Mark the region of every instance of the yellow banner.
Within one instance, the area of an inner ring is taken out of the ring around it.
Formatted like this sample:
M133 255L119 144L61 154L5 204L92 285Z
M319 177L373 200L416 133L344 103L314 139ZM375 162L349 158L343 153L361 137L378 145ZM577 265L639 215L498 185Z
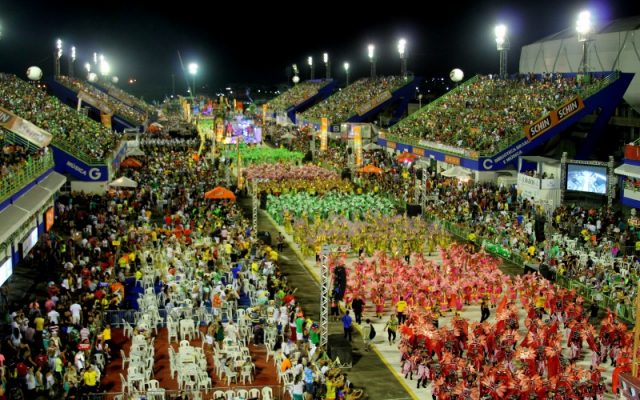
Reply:
M353 139L355 155L355 161L356 167L360 167L363 163L362 156L362 143L361 126L353 126Z
M262 110L263 124L266 124L267 115L267 111L268 107L267 104L263 104L262 106Z
M112 113L107 113L101 112L100 115L102 125L109 129L113 128L112 127Z
M458 157L450 155L445 155L444 160L445 163L459 166L461 163L461 159Z
M328 118L321 118L320 142L320 151L324 152L327 151L328 145Z

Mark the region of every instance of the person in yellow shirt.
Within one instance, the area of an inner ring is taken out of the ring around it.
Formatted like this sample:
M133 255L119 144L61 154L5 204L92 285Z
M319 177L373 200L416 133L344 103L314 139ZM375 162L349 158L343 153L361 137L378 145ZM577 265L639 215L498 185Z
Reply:
M396 304L396 310L398 319L398 323L400 324L404 323L405 320L406 322L406 317L404 313L405 310L407 306L407 302L405 301L403 296L401 296L399 301Z
M85 389L89 392L95 392L97 388L97 371L96 371L94 366L90 365L87 370L83 373L83 377Z

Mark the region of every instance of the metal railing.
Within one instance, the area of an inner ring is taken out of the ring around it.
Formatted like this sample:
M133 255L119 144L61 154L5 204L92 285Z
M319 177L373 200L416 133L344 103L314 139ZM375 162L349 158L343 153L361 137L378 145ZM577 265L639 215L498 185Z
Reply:
M26 185L45 172L54 166L53 154L50 151L36 158L32 158L24 167L3 177L0 181L0 201L4 200L17 192Z
M184 399L219 400L235 399L250 400L262 398L262 390L265 388L271 388L272 394L272 399L279 400L290 399L291 397L282 385L251 385L249 386L217 387L207 390L164 390L164 399L168 400L180 398ZM85 393L79 396L80 399L87 400L137 400L148 399L152 395L152 391L147 392L131 392L133 393L117 392ZM250 391L256 388L260 393L259 397L249 397L244 398L238 396L238 391L243 390ZM229 392L233 392L232 396Z

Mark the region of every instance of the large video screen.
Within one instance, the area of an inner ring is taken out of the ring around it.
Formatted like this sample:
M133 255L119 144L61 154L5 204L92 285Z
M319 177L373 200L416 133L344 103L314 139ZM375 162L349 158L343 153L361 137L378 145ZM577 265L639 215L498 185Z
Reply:
M568 164L567 169L567 190L593 193L598 194L607 194L607 171L606 167L592 166L573 164Z

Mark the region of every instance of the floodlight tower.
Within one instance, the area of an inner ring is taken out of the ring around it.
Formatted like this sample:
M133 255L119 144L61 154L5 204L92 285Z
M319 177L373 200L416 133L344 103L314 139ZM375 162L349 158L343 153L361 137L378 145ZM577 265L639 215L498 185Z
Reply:
M54 53L54 76L59 78L60 74L60 60L63 53L62 46L62 40L57 38L56 43L56 47Z
M349 69L350 67L349 62L345 62L343 66L344 66L344 68L346 76L346 86L350 85L349 84Z
M579 72L585 77L589 76L588 55L588 50L589 44L593 39L592 32L593 34L593 28L591 18L591 13L587 10L586 10L579 13L577 22L576 23L576 29L578 36L578 40L582 45L582 57L579 69Z
M330 62L328 53L325 52L323 55L323 60L325 64L326 73L325 76L326 79L329 80L331 76Z
M76 47L72 45L71 50L71 56L68 60L68 73L69 77L74 77L74 66L76 58Z
M312 56L309 56L307 61L310 69L310 79L313 80L314 78L314 69L313 60Z
M370 63L370 67L371 71L370 73L370 77L372 80L376 78L376 68L375 49L375 45L373 44L369 44L368 47L368 55Z
M406 48L406 40L403 38L398 41L397 47L401 62L401 76L406 79L407 75L407 69Z
M506 79L508 73L507 70L507 53L510 48L510 44L507 35L507 28L505 24L500 24L495 27L495 38L497 46L497 50L499 53L499 75L501 79Z

